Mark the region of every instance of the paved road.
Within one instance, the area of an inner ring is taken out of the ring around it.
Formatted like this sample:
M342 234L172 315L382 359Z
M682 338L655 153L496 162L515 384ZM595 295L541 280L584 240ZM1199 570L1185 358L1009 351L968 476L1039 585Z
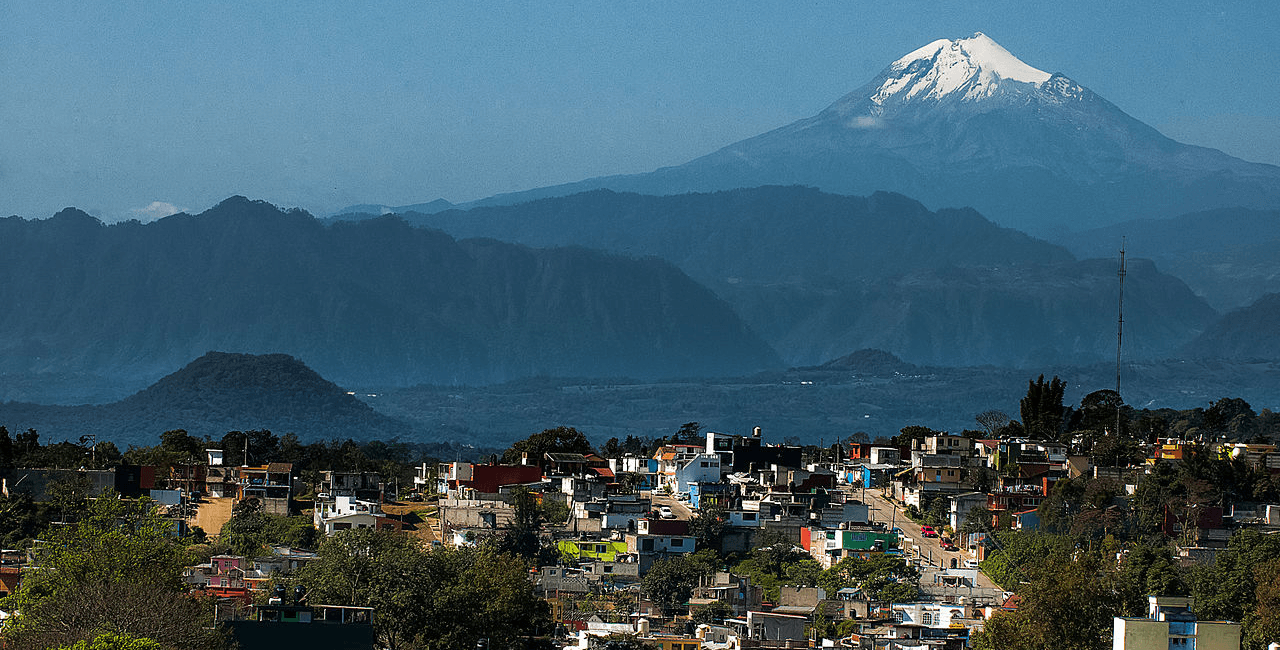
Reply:
M670 507L677 520L689 520L692 516L692 512L687 502L681 501L673 497L655 491L651 495L653 509L659 509L664 505Z
M905 516L902 510L882 496L880 489L866 489L865 494L865 503L867 503L872 521L883 522L888 530L895 526L901 529L905 537L911 540L909 544L904 542L904 552L910 552L910 545L919 548L919 556L926 564L941 568L949 568L952 557L957 560L957 565L962 567L964 560L976 558L964 549L953 552L942 550L940 538L923 538L920 526ZM977 587L988 588L999 588L985 574L978 572ZM852 494L857 498L863 498L864 491L856 488Z

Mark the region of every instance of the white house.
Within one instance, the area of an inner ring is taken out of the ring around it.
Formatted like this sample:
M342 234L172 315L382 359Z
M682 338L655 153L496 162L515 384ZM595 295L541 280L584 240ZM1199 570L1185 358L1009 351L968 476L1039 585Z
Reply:
M348 529L369 528L387 530L402 530L401 522L384 515L378 503L360 500L350 496L338 496L331 502L317 502L313 515L313 523L323 535L331 535L338 531Z
M721 477L720 473L721 463L720 457L716 454L700 453L678 465L674 473L671 488L675 493L687 493L691 483L718 483Z

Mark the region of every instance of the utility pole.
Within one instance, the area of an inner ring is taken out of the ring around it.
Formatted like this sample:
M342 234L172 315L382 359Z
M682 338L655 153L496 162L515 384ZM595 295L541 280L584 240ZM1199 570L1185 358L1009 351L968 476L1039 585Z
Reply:
M1120 398L1121 384L1121 359L1123 324L1123 288L1126 275L1125 258L1125 241L1122 236L1122 245L1120 251L1120 263L1117 275L1119 282L1118 315L1117 340L1116 369L1116 392L1117 396L1116 413L1116 436L1121 436L1121 406L1122 402Z

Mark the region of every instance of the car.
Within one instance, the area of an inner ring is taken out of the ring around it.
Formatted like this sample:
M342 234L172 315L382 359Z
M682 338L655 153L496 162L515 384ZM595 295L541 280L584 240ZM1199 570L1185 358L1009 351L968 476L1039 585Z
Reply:
M958 547L951 543L947 543L942 546L943 549L947 551L954 552L959 550Z
M672 519L677 518L669 506L661 506L659 509L659 514L661 518L666 519Z
M926 525L921 527L921 532L924 537L933 538L939 537L938 533L930 526Z
M963 563L964 568L969 569L975 569L979 568L979 561L976 559L966 559Z

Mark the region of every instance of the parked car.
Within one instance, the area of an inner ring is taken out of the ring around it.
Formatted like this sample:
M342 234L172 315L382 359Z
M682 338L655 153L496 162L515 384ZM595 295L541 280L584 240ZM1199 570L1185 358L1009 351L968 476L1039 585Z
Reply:
M951 543L947 543L942 546L942 548L947 551L954 552L959 550L958 547Z
M963 564L965 569L975 569L979 568L979 561L976 559L966 559Z
M672 519L677 518L669 506L661 506L659 509L660 518L665 519Z
M930 538L935 538L939 537L938 533L930 526L926 525L921 527L922 536Z

